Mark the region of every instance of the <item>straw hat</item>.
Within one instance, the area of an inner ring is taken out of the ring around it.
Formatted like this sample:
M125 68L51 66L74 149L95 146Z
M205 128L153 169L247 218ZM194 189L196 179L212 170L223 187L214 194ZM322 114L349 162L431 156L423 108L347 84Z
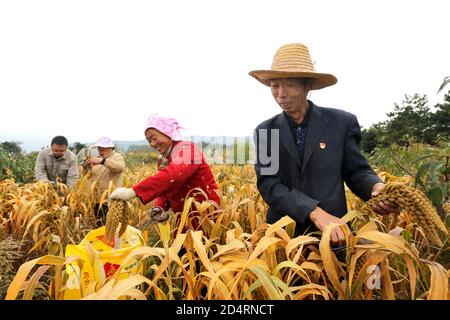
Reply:
M333 74L319 73L315 72L314 68L308 49L305 45L298 43L286 44L278 49L275 54L272 65L271 70L257 70L249 72L250 75L258 80L265 85L270 86L270 79L291 78L309 78L314 79L311 89L321 89L336 84L337 80Z

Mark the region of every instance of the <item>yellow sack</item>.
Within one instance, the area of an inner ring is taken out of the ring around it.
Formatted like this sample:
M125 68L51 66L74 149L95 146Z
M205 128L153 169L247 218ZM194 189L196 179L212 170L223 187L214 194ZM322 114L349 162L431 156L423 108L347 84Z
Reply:
M64 299L79 299L92 293L98 291L120 266L128 254L135 248L144 246L145 242L140 231L128 225L126 231L117 239L113 239L110 243L106 243L105 236L105 227L98 228L89 232L79 245L67 245L65 253L65 257L76 255L81 259L66 266L66 272L68 276L64 293ZM143 264L135 259L133 259L122 268L119 279L124 279L132 275L143 272Z

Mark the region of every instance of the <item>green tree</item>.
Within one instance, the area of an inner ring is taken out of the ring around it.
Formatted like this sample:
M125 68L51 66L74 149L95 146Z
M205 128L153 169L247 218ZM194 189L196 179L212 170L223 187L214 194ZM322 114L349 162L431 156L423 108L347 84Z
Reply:
M77 154L84 148L86 148L86 144L84 144L80 142L74 142L71 148L72 151L76 154Z
M14 155L18 155L22 153L22 149L20 146L21 143L19 142L12 142L14 141L8 142L6 141L2 143L1 142L0 146L3 150L10 153Z
M390 119L387 122L386 129L390 143L396 143L400 145L407 146L412 142L432 143L426 140L428 136L426 131L431 129L431 118L426 95L415 94L412 96L405 95L405 99L400 107L398 104L394 104L394 111L387 114Z
M387 114L389 118L387 121L378 123L362 130L362 139L360 145L363 151L369 153L373 152L376 147L383 148L389 145L395 144L408 147L412 143L417 142L437 146L441 140L450 140L450 90L445 96L443 102L434 106L434 112L430 111L426 96L416 94L412 96L406 95L404 100L401 105L394 104L394 111Z
M362 131L362 136L360 144L361 149L366 153L370 153L377 147L385 147L388 145L386 133L386 124L387 123L384 122L375 124L368 128L364 128Z
M0 180L9 179L13 179L20 184L32 182L34 179L34 166L36 158L38 153L36 152L28 154L18 153L14 153L4 148L0 144Z
M86 148L86 145L87 144L83 143L76 141L78 142L74 142L72 146L72 151L76 154L78 154L78 151L79 153L81 149Z
M444 96L444 102L436 105L436 111L431 114L431 123L428 132L426 132L427 136L427 140L432 140L433 144L437 144L439 139L445 139L450 140L450 91Z

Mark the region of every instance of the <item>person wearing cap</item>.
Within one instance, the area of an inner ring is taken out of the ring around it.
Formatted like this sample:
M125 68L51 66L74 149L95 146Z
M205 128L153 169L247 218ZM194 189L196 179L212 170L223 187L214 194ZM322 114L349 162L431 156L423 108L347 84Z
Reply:
M99 156L85 160L83 164L83 173L91 173L87 179L86 188L88 193L93 196L96 202L94 206L95 215L98 220L98 225L104 224L107 212L108 212L108 204L105 203L100 206L99 201L103 192L109 188L111 182L114 188L122 187L123 183L123 174L126 166L124 159L120 153L114 151L115 147L112 141L109 137L102 137L92 146L98 148ZM94 190L92 186L94 183L96 184Z
M220 205L220 199L217 192L218 188L204 154L193 142L183 141L179 131L180 127L176 119L155 115L151 115L148 120L144 129L145 136L150 146L159 152L157 166L158 172L130 188L118 188L110 195L110 199L119 199L128 201L138 196L144 205L155 199L154 204L166 210L172 209L175 213L183 211L186 196L193 196L199 202L206 200L214 202L217 206ZM192 210L188 217L190 227L195 230L201 229L198 213ZM177 227L180 221L180 215L177 215ZM185 226L184 231L188 229Z
M50 148L43 149L38 154L35 165L35 181L50 182L55 185L58 182L68 185L70 187L74 187L77 181L79 176L77 160L77 156L72 151L68 150L68 140L63 136L56 136L52 139Z
M329 223L346 224L341 218L347 213L344 182L352 192L365 201L378 194L385 187L360 151L359 144L361 137L360 127L355 115L339 109L320 107L307 98L311 90L317 90L336 84L337 80L334 75L315 71L308 49L304 44L293 43L280 47L275 54L271 70L250 71L250 75L271 89L272 96L283 111L273 117L264 121L256 127L254 134L257 156L254 167L257 175L257 186L264 200L269 206L266 218L267 223L274 223L287 214L296 222L296 235L317 230L323 231ZM379 214L399 213L399 209L393 203L381 202L373 206L373 210ZM331 241L333 245L345 246L345 235L339 226L332 230Z

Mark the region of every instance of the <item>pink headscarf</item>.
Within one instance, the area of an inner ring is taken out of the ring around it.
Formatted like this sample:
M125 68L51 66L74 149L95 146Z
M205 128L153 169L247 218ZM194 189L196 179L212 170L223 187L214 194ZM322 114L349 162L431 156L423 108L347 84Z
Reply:
M168 136L174 141L181 141L182 137L179 131L180 127L177 120L173 118L169 118L161 116L157 114L154 114L149 117L145 126L144 133L148 128L153 128Z

